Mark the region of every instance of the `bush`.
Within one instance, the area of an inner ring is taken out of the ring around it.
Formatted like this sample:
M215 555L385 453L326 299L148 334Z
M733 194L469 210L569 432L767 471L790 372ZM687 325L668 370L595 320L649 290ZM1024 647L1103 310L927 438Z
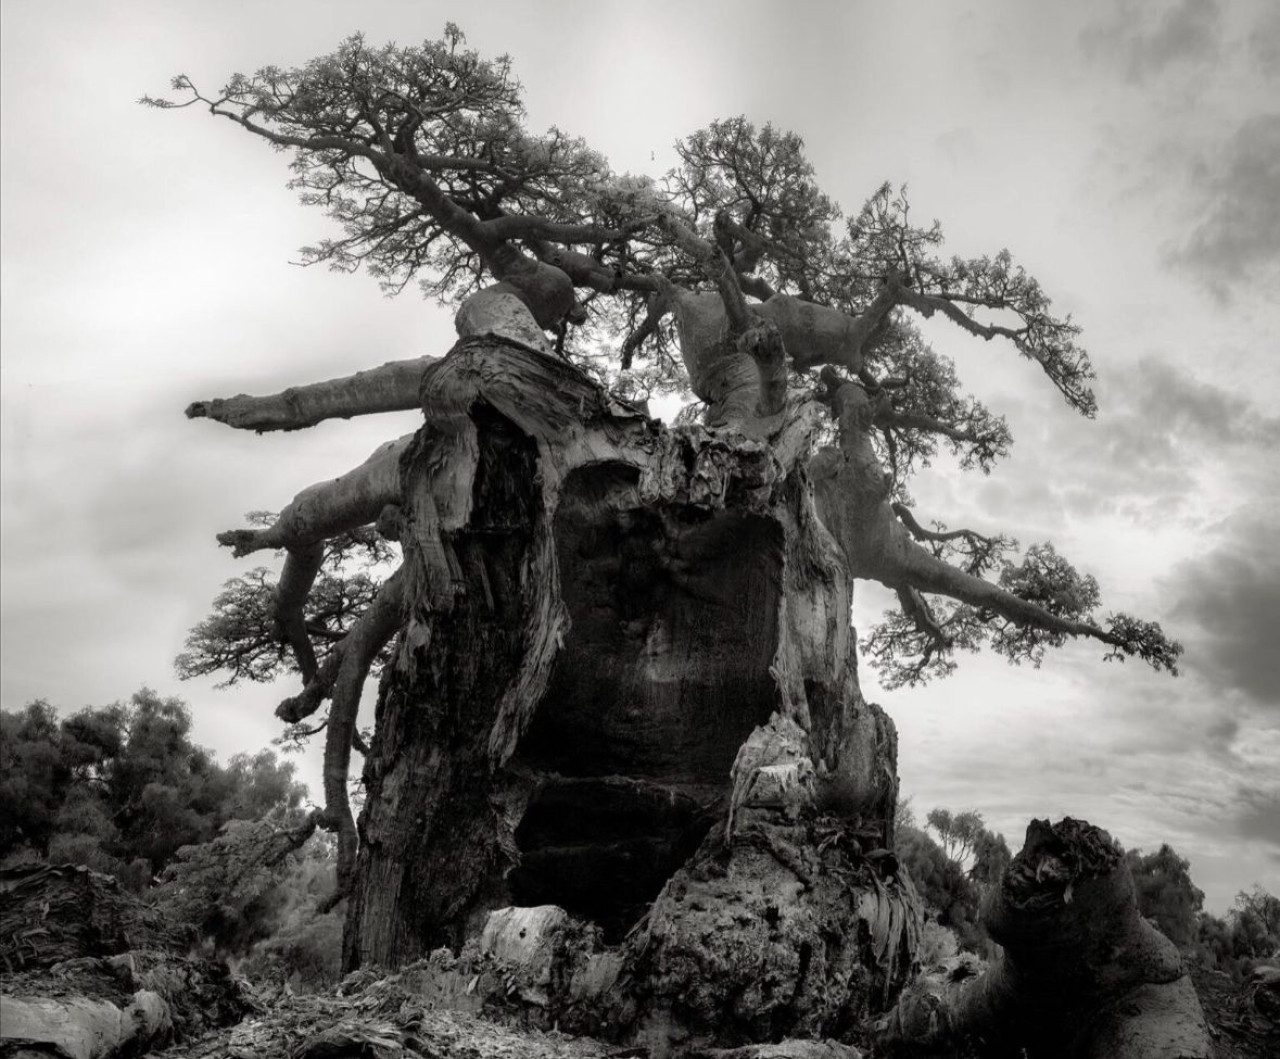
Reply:
M278 887L281 901L273 932L253 945L237 966L238 972L257 982L286 982L295 990L305 992L326 990L341 980L341 945L346 903L342 902L329 912L321 914L317 908L336 886L336 853L331 835L316 835L304 849Z

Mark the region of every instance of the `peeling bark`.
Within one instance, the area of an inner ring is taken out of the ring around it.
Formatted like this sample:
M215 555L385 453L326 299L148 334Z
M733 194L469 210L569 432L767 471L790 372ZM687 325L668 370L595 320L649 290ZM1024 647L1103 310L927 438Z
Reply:
M0 870L0 1054L7 1056L57 1055L79 1059L103 1059L139 1055L172 1040L189 1041L212 1028L239 1021L251 1006L242 982L232 977L224 963L185 956L197 939L194 932L121 888L114 878L82 867L41 865Z
M21 1049L31 1054L51 1052L69 1059L110 1059L123 1053L142 1054L172 1034L172 1023L167 1004L157 993L139 989L123 1009L110 1001L73 996L62 998L21 998L0 996L0 1022L6 1049Z

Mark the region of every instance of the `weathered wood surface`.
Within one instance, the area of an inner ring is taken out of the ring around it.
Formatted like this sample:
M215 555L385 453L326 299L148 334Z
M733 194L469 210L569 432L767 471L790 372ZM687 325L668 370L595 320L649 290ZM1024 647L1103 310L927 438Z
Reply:
M45 968L64 960L92 956L110 956L132 949L185 951L194 939L194 932L183 925L170 923L121 887L114 878L78 865L27 865L0 870L0 958L6 971Z
M103 1059L122 1054L137 1055L175 1039L184 1040L241 1020L255 1005L246 985L233 977L223 962L187 956L196 934L182 925L172 924L105 875L79 866L29 866L0 873L0 920L6 965L0 980L0 1055L58 1054L77 1059Z
M989 935L1004 948L998 960L977 976L958 964L925 976L911 987L877 1029L878 1050L893 1056L929 1055L977 1047L981 1054L1023 1056L1033 1059L1209 1059L1214 1054L1209 1029L1188 972L1176 947L1138 913L1132 880L1119 849L1104 830L1067 817L1056 825L1033 819L1022 851L1016 855L983 911Z

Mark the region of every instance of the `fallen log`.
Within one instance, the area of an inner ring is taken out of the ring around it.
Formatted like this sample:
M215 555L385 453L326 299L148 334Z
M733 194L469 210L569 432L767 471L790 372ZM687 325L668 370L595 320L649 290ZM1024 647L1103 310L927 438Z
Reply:
M0 1029L5 1056L48 1055L48 1049L67 1059L107 1059L127 1052L134 1055L142 1054L172 1035L172 1022L168 1005L158 994L140 989L123 1009L110 1001L73 996L62 999L40 997L25 999L0 995Z
M0 951L5 967L0 979L0 1056L59 1055L73 1059L107 1059L120 1055L140 1055L171 1040L188 1040L216 1027L240 1021L256 1004L244 983L232 976L224 962L187 956L197 935L189 927L170 923L108 876L82 867L44 865L0 871Z

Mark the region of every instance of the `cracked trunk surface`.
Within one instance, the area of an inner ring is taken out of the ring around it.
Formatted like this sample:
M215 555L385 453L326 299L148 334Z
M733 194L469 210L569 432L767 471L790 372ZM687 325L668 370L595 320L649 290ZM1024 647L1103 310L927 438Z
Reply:
M852 586L837 546L818 520L804 464L815 420L802 406L766 440L693 428L669 430L584 388L577 393L554 361L492 338L467 342L429 370L423 387L429 423L401 457L408 621L382 679L344 952L346 965L401 966L443 945L456 951L479 935L490 910L507 906L558 906L588 925L645 986L611 993L615 1026L654 1044L694 1036L746 1042L788 1029L831 1032L885 1003L911 961L915 896L893 871L871 870L867 855L891 849L896 787L896 736L888 718L859 694L849 613ZM737 916L759 920L772 1014L737 1023L730 975L687 1002L685 966L732 962L745 934L703 924L737 889ZM824 834L848 833L844 852L813 854L825 789L844 807ZM508 368L517 371L508 400L498 384ZM706 884L709 904L685 896ZM777 886L791 895L780 903L765 892Z
M367 806L360 819L361 849L343 959L350 968L366 962L395 967L439 945L460 944L467 915L499 866L511 839L499 799L501 786L488 767L488 744L498 705L521 661L530 601L524 591L531 573L530 546L538 517L533 443L508 421L481 406L475 413L478 453L472 489L472 514L467 526L449 535L447 545L457 581L451 608L440 617L420 598L379 692L375 740L365 772Z

